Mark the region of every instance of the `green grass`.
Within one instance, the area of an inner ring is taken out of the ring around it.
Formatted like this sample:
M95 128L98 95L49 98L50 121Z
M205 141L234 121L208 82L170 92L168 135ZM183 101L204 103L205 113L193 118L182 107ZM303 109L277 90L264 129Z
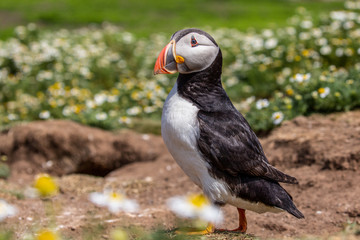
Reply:
M303 1L297 0L229 0L225 1L215 0L176 0L161 1L157 0L137 0L133 1L125 0L18 0L0 0L0 38L10 37L12 27L30 22L35 22L49 28L66 27L77 27L91 23L99 23L106 21L118 24L127 30L141 36L146 36L155 32L173 32L184 27L198 27L211 26L212 28L227 27L243 30L253 27L257 29L263 28L283 26L287 24L286 20L294 14L297 7L303 6L309 10L316 19L323 12L339 9L343 6L343 1L336 0L332 1L310 0Z

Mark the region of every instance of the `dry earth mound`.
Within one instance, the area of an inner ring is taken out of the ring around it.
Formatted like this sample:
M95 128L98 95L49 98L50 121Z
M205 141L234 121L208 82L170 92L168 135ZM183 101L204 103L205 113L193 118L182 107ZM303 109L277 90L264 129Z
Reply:
M114 134L110 132L82 125L74 122L68 121L55 120L53 121L39 121L17 126L0 133L0 155L6 156L14 174L21 172L32 174L45 171L59 176L72 173L84 173L99 176L104 176L113 170L133 162L153 161L164 148L161 144L148 141L147 136L128 133Z
M313 115L309 117L298 117L291 121L287 122L273 132L266 138L262 142L269 158L272 164L290 167L295 167L317 165L323 169L346 170L359 170L360 162L360 111L350 112L325 116L319 115Z

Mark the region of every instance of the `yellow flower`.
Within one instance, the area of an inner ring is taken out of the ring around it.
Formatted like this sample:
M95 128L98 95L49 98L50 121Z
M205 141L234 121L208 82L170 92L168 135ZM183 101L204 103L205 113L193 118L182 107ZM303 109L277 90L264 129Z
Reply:
M120 93L120 91L118 89L114 88L111 89L111 94L114 95L119 95Z
M148 91L146 95L147 99L152 99L153 95L153 92L149 91L149 93Z
M306 57L308 57L310 55L310 51L306 49L305 48L302 52L302 55Z
M138 100L140 96L138 91L133 91L131 94L131 98L135 100Z
M336 92L334 93L335 97L340 97L341 95L341 93L340 92Z
M302 98L302 96L298 94L296 94L295 97L296 100L301 100Z
M36 240L60 240L60 239L59 235L55 232L51 230L47 229L43 229L41 230L37 233Z
M50 99L49 101L49 105L53 108L57 107L57 103L55 99Z
M84 89L80 89L80 92L79 99L84 99L89 98L89 97L91 94L90 90L83 88Z
M37 92L37 94L36 94L38 99L40 100L44 99L45 95L43 92Z
M355 82L354 81L353 79L350 79L346 81L346 84L351 85Z
M35 181L34 186L37 190L40 195L44 197L56 195L57 194L59 189L58 188L57 184L55 182L52 177L47 174L39 174L38 176L37 174Z
M127 240L128 238L128 234L124 231L120 229L116 229L112 231L110 235L110 239L115 240Z
M297 55L296 55L294 59L294 60L298 62L299 61L301 60L301 56Z
M73 106L73 111L75 114L79 114L83 108L83 106L82 106L78 104Z
M292 96L294 93L293 89L289 88L286 90L286 94L290 96Z
M325 88L319 88L318 91L319 94L321 94L325 92Z
M162 87L158 85L155 86L155 91L158 92L162 90Z
M202 194L198 194L194 195L190 195L189 198L189 202L193 204L195 206L199 208L207 204L209 204L209 203L206 197Z
M56 90L60 90L62 88L62 84L59 82L57 82L53 84L50 88L52 88Z
M262 72L266 71L267 68L266 65L262 64L260 64L258 68L260 72Z

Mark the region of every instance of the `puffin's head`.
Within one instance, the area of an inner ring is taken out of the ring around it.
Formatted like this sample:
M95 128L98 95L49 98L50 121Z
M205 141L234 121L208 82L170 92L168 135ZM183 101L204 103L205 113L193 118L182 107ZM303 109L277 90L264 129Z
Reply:
M184 74L202 71L211 65L219 53L219 47L213 38L207 33L198 29L191 28L178 31L172 35L170 43L165 46L158 56L154 69L154 74L170 74L178 72Z

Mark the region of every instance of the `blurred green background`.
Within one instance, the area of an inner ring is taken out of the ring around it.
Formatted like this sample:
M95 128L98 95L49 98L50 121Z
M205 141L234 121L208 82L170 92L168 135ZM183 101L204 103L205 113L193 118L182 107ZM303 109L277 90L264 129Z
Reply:
M100 23L104 21L115 23L127 30L139 36L147 36L152 33L164 32L172 33L179 29L187 27L198 27L211 26L212 28L225 27L245 30L249 28L272 28L286 25L288 18L294 15L297 7L304 6L316 19L323 13L343 7L344 1L306 0L234 0L176 0L161 1L157 0L82 0L0 0L0 32L2 40L12 35L13 27L31 22L36 23L43 27L53 28L62 27L72 28L94 23Z

